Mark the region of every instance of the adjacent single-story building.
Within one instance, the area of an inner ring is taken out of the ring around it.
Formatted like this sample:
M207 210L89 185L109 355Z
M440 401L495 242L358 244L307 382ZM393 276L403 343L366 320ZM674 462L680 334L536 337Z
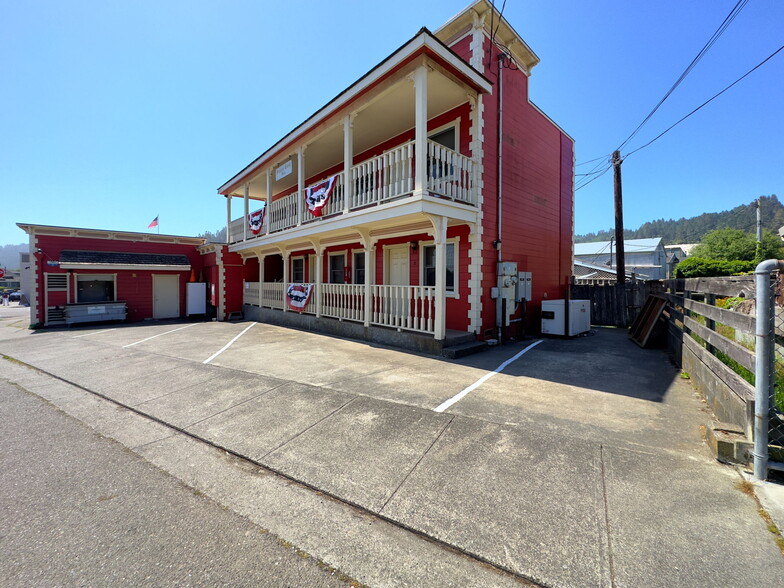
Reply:
M238 255L227 252L225 245L207 243L202 238L144 233L38 225L17 223L29 236L29 258L25 268L30 285L27 295L30 304L31 324L42 326L64 325L102 320L124 320L135 321L184 317L192 314L209 315L222 319L230 313L241 310L241 261ZM204 292L203 305L195 302L198 289Z
M633 273L638 277L645 279L658 280L667 278L667 255L661 238L650 238L646 239L638 239L624 240L625 269L627 273ZM617 260L617 249L614 245L614 241L603 241L605 242L582 243L574 244L574 261L597 266L603 266L611 271L615 271Z

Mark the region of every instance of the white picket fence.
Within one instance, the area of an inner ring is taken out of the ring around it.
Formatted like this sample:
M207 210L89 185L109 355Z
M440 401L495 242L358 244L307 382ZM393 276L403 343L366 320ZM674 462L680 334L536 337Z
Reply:
M369 323L376 325L434 334L435 306L435 287L421 286L373 285L354 284L317 284L303 313L316 315L317 307L321 316L364 323L366 315L366 288L370 289L371 299ZM282 310L285 302L285 284L278 282L245 282L244 303L259 306L259 291L261 291L261 306Z

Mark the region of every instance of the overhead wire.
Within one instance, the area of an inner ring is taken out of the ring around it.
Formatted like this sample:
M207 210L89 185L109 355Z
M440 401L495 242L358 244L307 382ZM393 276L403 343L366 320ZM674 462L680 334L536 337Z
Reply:
M675 82L643 120L635 129L615 150L620 151L633 138L652 117L663 104L694 68L697 64L729 26L746 5L749 0L739 0L721 24L686 68Z
M784 49L784 44L761 62L716 94L673 124L661 133L648 142L634 150L626 154L625 158L647 147L670 131L679 124L684 121L716 98L731 88L775 56Z
M724 20L714 32L702 48L670 88L643 120L622 143L615 149L619 151L631 141L656 112L688 75L707 52L716 42L747 4L749 0L739 0ZM597 160L596 159L576 164L580 166Z

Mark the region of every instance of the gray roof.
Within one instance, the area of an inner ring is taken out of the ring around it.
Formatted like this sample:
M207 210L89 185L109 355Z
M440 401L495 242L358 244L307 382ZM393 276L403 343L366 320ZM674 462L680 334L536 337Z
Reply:
M654 251L661 245L661 238L649 238L647 239L638 239L624 240L624 249L626 253L634 253ZM574 255L592 255L609 254L611 250L611 241L602 241L604 242L584 243L574 244ZM615 251L614 244L611 251Z
M148 253L133 253L119 252L62 250L60 256L60 263L94 265L113 265L128 266L132 265L145 266L177 266L190 267L190 262L186 255Z

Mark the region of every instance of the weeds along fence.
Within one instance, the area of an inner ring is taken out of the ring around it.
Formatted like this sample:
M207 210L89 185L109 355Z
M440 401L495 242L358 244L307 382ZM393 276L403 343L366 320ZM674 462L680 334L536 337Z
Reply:
M661 290L661 281L644 281L635 279L619 284L612 280L587 280L581 279L573 281L570 288L571 298L575 300L589 300L591 305L591 324L601 326L630 327L646 300L649 294Z
M668 323L668 337L675 359L690 376L694 384L705 396L714 413L719 420L742 427L747 438L755 440L755 476L766 478L768 467L780 469L784 460L784 327L784 300L782 296L782 275L777 271L768 271L757 275L717 278L699 278L664 281L668 305L664 313ZM754 388L761 373L766 384L763 392ZM769 354L769 360L761 363L757 347L763 343L762 354ZM758 466L758 458L764 454L764 466ZM759 311L765 319L758 320ZM772 459L768 465L768 453Z
M755 332L755 286L753 276L723 278L699 278L664 281L665 295L669 303L664 312L668 325L668 343L675 360L690 377L695 387L702 392L717 418L721 421L742 427L748 438L752 437L754 408Z

